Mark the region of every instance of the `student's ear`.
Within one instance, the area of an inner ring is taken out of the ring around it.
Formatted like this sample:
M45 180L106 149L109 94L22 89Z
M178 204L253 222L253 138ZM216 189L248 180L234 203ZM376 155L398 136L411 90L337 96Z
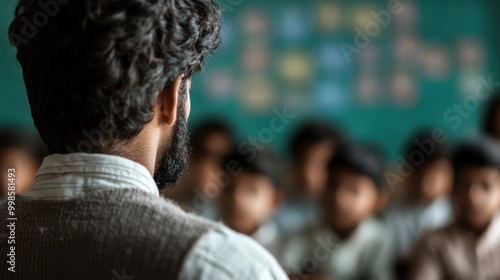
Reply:
M178 102L179 102L180 87L184 77L184 75L180 75L170 84L163 89L159 94L157 100L158 105L160 110L161 116L162 121L171 127L175 123L177 115Z

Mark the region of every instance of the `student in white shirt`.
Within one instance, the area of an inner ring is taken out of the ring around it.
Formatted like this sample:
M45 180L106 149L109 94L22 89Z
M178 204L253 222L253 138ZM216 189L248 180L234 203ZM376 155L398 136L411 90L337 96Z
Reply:
M290 141L289 152L291 159L291 167L284 181L284 188L286 192L286 196L284 202L278 212L276 219L281 232L285 233L291 233L305 226L311 225L316 223L320 214L320 209L318 202L319 197L325 187L327 178L327 164L329 159L335 154L337 147L343 140L343 134L331 124L323 121L313 120L302 124L293 134Z
M387 280L392 278L390 266L392 258L392 250L390 244L390 237L382 223L373 218L374 214L382 207L384 200L381 187L384 169L384 164L376 152L366 147L355 145L346 145L339 148L338 152L328 165L328 181L326 189L322 195L322 203L324 222L308 227L290 236L284 246L281 258L282 263L286 271L290 274L301 274L333 277L333 279L374 279Z
M282 177L282 166L276 154L268 149L260 151L256 151L255 156L243 154L235 150L225 159L224 166L233 165L232 171L229 177L228 185L222 189L219 199L219 214L224 224L236 231L250 236L270 251L271 253L276 254L278 249L279 235L278 229L273 217L281 201L280 181Z
M445 138L437 137L430 132L422 132L412 136L405 155L406 161L411 164L413 169L408 177L404 178L403 183L407 188L403 196L395 199L384 213L385 220L392 234L395 253L395 259L394 268L399 278L405 278L408 271L409 258L419 238L428 231L441 227L451 222L453 215L453 208L448 195L451 187L453 171L449 157L449 149Z

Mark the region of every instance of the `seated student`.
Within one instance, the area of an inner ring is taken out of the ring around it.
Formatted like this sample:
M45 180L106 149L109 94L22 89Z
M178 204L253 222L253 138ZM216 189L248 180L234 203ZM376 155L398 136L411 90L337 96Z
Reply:
M45 145L38 135L22 129L6 128L0 129L0 170L5 171L0 173L0 201L6 199L8 192L8 174L7 170L12 168L15 169L15 193L23 195L32 186L37 172L44 158L48 153L47 149Z
M281 195L278 189L282 175L280 163L277 156L269 150L257 151L255 158L251 159L235 150L226 159L223 166L234 166L231 170L229 184L222 191L219 197L219 213L224 224L236 231L251 236L272 253L276 255L278 246L278 228L272 218L279 204Z
M342 142L342 134L336 129L331 124L319 121L312 121L301 126L292 137L290 148L290 152L292 164L290 174L286 179L285 185L287 194L285 201L278 213L276 218L281 231L286 233L290 233L308 225L314 224L319 216L318 197L325 187L327 178L327 164L329 159L334 155L337 145Z
M327 187L322 195L322 201L324 221L320 224L308 227L290 236L283 246L281 261L285 269L290 273L333 277L333 279L391 279L391 255L390 238L382 223L373 218L374 214L381 208L384 200L381 188L384 170L384 165L380 155L373 150L363 146L353 145L348 145L340 148L328 165L329 173Z
M418 159L420 164L413 166L414 170L403 182L408 189L403 197L395 202L386 210L385 219L392 233L396 262L396 270L399 278L405 278L408 268L408 259L415 244L422 234L430 230L444 226L450 222L453 214L453 208L448 196L452 182L452 169L449 157L449 150L447 145L441 141L436 141L429 132L415 134L408 146L405 159L409 161L414 157L421 155L423 160Z
M450 225L441 229L428 233L416 247L415 257L410 279L436 280L441 279L473 279L477 280L490 279L500 279L500 218L497 213L500 205L500 149L499 144L490 139L483 138L463 143L458 147L452 159L453 165L455 171L452 196L458 214Z
M198 214L206 218L214 220L217 218L214 200L224 186L224 182L219 173L226 171L221 169L221 164L224 159L232 149L235 141L231 127L221 120L215 119L208 119L196 126L192 133L192 154L186 174L177 188L166 189L162 192L162 196L176 201L184 210Z

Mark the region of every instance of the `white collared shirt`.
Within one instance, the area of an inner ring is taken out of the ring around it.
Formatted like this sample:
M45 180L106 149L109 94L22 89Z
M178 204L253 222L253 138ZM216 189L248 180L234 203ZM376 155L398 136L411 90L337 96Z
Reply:
M73 153L75 154L56 154L46 157L36 176L34 186L24 194L24 197L54 200L83 197L91 192L114 188L137 188L155 195L159 197L159 191L152 176L144 166L128 159L116 156L100 154ZM282 279L288 279L286 275L275 259L268 252L249 237L237 233L224 226L221 226L209 231L200 238L188 254L180 274L180 279Z
M114 188L118 189L127 188L137 188L157 196L160 194L153 178L149 172L143 165L122 157L100 154L72 153L74 154L55 154L45 158L42 165L36 175L33 187L24 194L24 197L30 198L49 199L68 199L82 197L91 192Z
M336 279L365 279L388 280L392 279L391 270L392 256L391 239L382 222L372 218L368 218L360 223L351 235L345 238L338 236L327 223L322 223L308 227L289 236L282 251L281 262L288 271L294 273L306 272L312 274L316 273L328 275Z
M453 215L453 207L451 201L446 197L442 197L437 199L428 205L422 205L410 202L405 204L402 203L388 208L385 214L385 221L393 237L393 246L396 256L409 257L416 243L422 235L429 231L445 226L451 222Z

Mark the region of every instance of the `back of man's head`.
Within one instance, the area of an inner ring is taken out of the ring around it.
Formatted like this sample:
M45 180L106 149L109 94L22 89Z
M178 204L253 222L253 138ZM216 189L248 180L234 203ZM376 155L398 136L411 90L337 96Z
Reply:
M136 136L153 117L153 109L156 104L158 93L181 76L188 78L201 69L202 63L209 53L220 45L220 10L212 0L113 0L72 1L64 0L40 1L20 0L15 11L15 17L9 28L10 41L17 49L17 58L21 64L34 123L51 153L87 152L104 149L105 144L113 145L114 141L129 140ZM82 139L88 139L92 144L91 148L78 146Z

